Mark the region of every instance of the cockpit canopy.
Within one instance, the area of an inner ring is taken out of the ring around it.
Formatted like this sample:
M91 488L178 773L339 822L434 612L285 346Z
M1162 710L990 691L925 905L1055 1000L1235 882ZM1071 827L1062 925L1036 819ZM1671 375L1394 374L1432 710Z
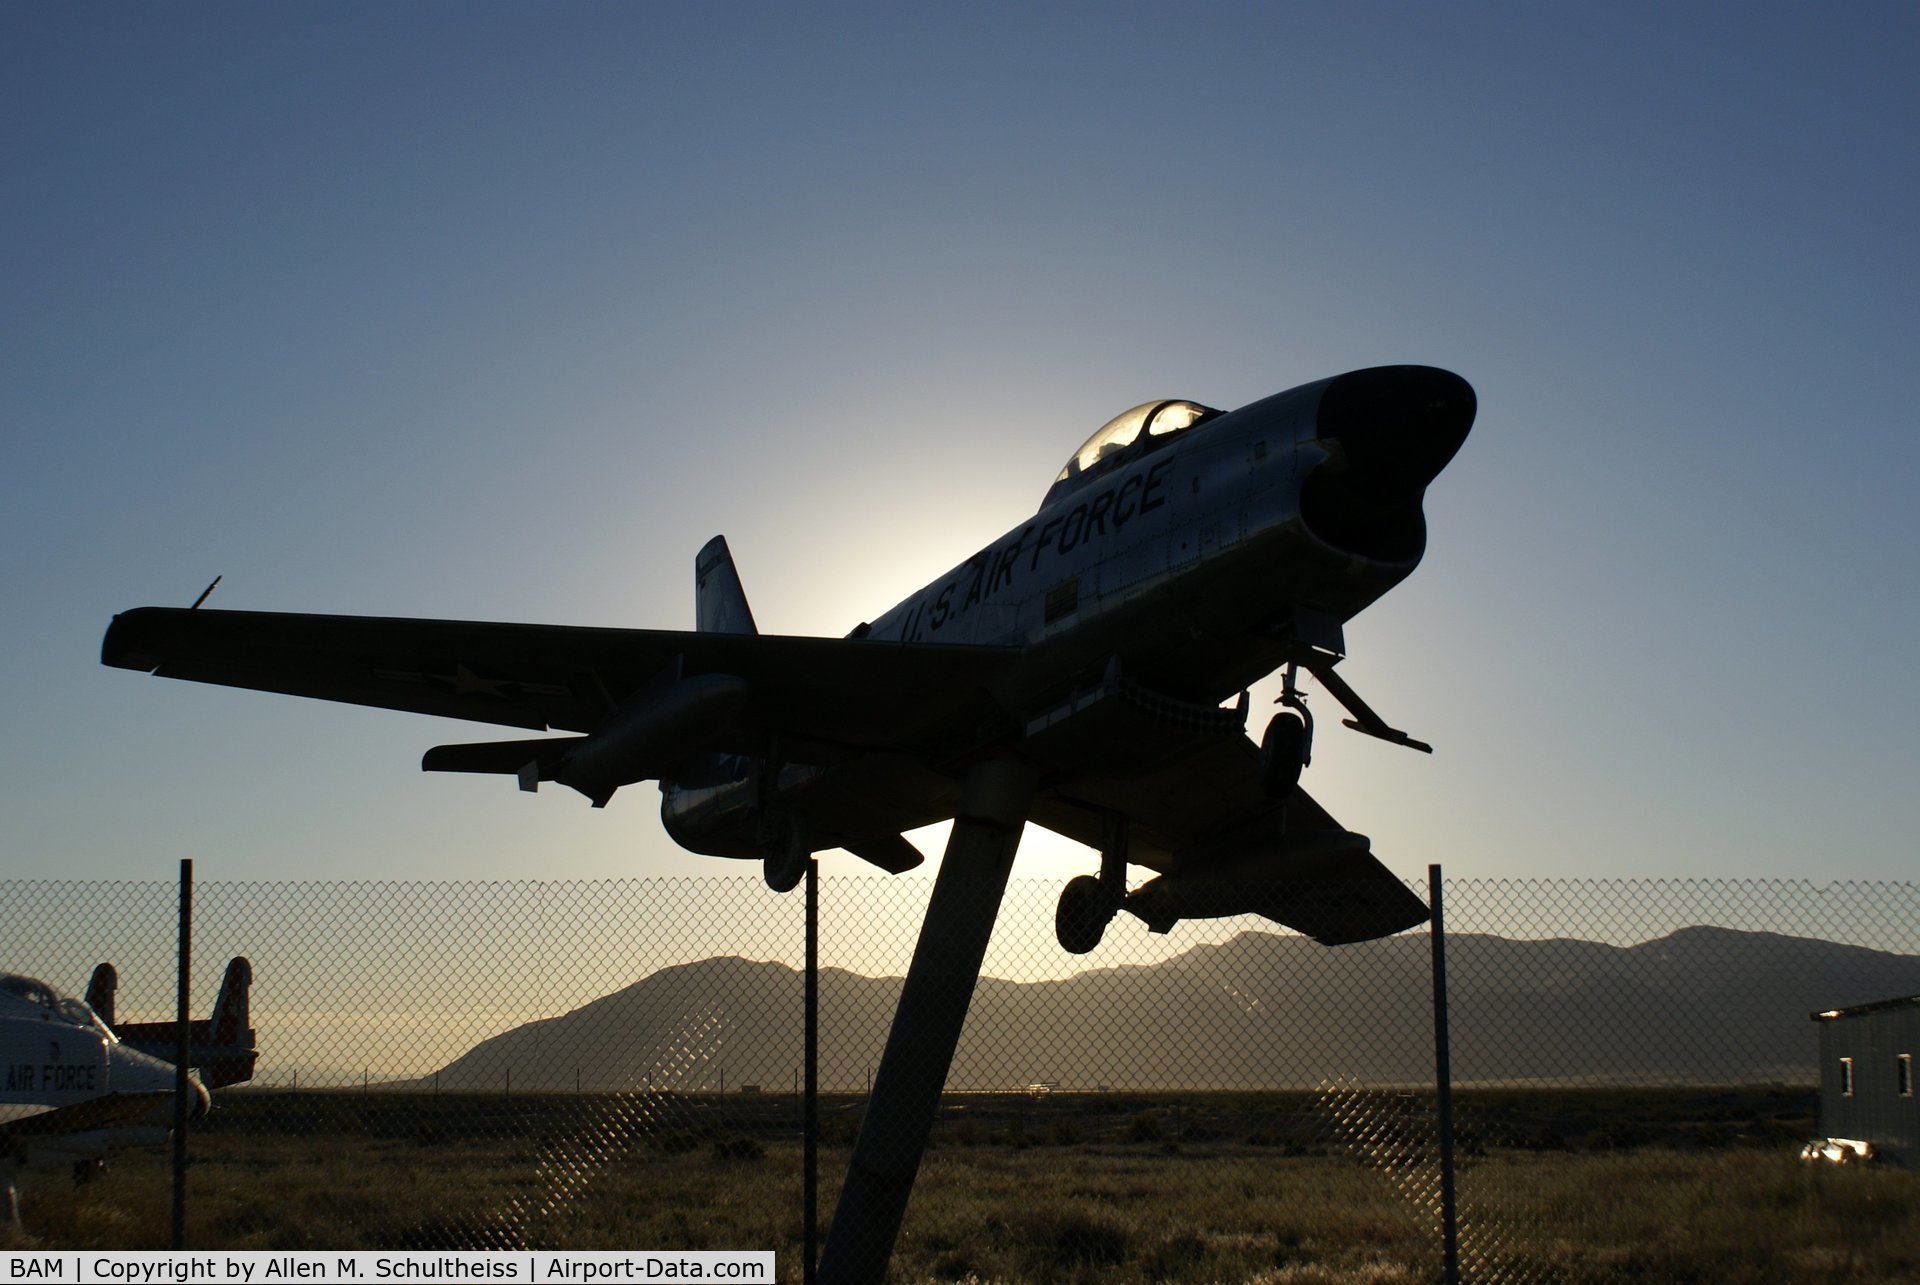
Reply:
M51 1014L72 1025L93 1028L111 1037L111 1033L86 1003L61 993L45 983L32 978L14 974L0 975L0 993L4 993L46 1010Z
M1175 435L1222 413L1187 400L1170 399L1145 402L1111 419L1080 447L1061 470L1048 494L1048 502L1090 480L1159 447Z

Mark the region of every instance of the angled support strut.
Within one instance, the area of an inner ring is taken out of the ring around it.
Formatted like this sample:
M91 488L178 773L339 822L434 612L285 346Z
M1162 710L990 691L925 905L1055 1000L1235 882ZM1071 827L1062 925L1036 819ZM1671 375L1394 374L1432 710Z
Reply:
M959 808L881 1061L818 1271L822 1285L877 1285L884 1278L994 925L1035 786L1034 769L1014 760L991 760L975 765L967 776Z

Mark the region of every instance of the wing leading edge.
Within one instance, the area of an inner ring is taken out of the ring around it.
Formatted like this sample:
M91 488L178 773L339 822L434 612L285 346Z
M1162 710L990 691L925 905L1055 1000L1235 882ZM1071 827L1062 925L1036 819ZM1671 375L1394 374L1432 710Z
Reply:
M806 637L147 607L116 615L102 643L102 663L168 677L536 730L590 734L668 675L727 674L743 680L750 697L740 719L704 730L685 749L754 755L776 730L794 761L828 762L858 754L907 755L926 763L953 759L990 736L1019 734L991 693L1009 676L1020 650ZM1276 802L1260 789L1258 748L1237 732L1203 740L1139 773L1098 772L1061 781L1035 798L1032 820L1088 846L1100 847L1107 817L1120 813L1131 821L1131 859L1164 873L1135 894L1131 907L1150 920L1219 913L1222 898L1332 944L1397 932L1427 919L1425 904L1301 789ZM499 771L535 743L509 742L500 747L442 747L440 769Z
M101 663L161 676L529 729L590 733L665 675L728 674L744 680L750 697L743 717L687 748L751 754L770 730L781 732L790 754L816 753L825 758L852 751L926 751L949 739L956 724L976 726L989 689L1007 670L1018 649L962 647L862 640L374 617L243 612L147 607L116 615L103 640Z

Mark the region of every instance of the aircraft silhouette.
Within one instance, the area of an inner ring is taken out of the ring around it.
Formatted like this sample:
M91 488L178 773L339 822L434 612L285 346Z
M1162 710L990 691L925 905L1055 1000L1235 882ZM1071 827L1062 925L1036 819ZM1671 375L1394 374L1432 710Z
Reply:
M1181 399L1146 402L1109 421L1069 458L1032 518L842 639L759 634L724 537L696 556L696 627L692 632L149 608L116 615L103 641L102 663L166 676L575 735L434 747L422 759L425 770L511 774L526 791L553 780L604 806L622 786L659 780L666 832L692 852L762 861L767 882L782 892L800 882L815 852L840 847L892 873L923 860L902 832L951 818L955 823L821 1270L831 1279L875 1279L884 1266L919 1156L1023 825L1031 821L1100 851L1099 873L1072 880L1060 899L1055 929L1068 951L1090 952L1122 909L1162 932L1184 918L1259 913L1331 945L1382 936L1425 921L1426 904L1298 786L1313 731L1296 675L1304 668L1349 712L1347 727L1422 751L1431 748L1387 724L1333 670L1346 652L1342 625L1414 571L1425 551L1424 491L1464 442L1478 405L1466 380L1430 366L1355 370L1223 412ZM1246 734L1251 683L1284 669L1282 708L1255 744ZM1158 874L1129 891L1128 865Z
M233 957L228 965L209 1018L189 1021L189 1064L208 1090L251 1081L257 1064L256 1033L250 1023L251 964L247 957ZM171 1021L135 1023L116 1020L117 971L111 963L102 963L92 972L85 998L87 1004L126 1046L164 1061L170 1061L177 1053L178 1024Z
M1101 877L1071 886L1059 915L1068 948L1090 950L1113 911L1127 908L1161 931L1187 915L1261 913L1331 944L1380 935L1422 922L1425 906L1294 783L1311 752L1304 702L1290 698L1256 747L1243 734L1248 710L1220 704L1283 665L1309 669L1353 714L1348 726L1425 750L1376 716L1332 670L1344 651L1341 625L1415 569L1424 548L1423 489L1461 444L1476 411L1472 389L1455 375L1419 366L1357 371L1222 413L1180 400L1146 403L1109 422L1067 461L1035 517L844 639L759 635L724 538L713 539L696 558L696 632L144 608L117 615L103 642L103 663L174 677L580 735L435 747L422 760L426 770L508 773L526 789L557 780L604 806L619 787L658 778L667 833L692 852L764 860L770 884L792 887L811 852L839 846L893 873L922 861L901 832L953 817L968 768L985 759L1014 755L1039 777L1028 819L1103 852ZM1162 874L1129 896L1123 885L1128 862Z
M154 1145L166 1140L176 1089L176 1065L125 1045L87 1004L31 977L0 974L0 1183L7 1221L18 1227L19 1210L14 1167L71 1163L76 1180L89 1176L101 1164L110 1145ZM192 1073L188 1074L189 1118L203 1117L210 1106L206 1087Z

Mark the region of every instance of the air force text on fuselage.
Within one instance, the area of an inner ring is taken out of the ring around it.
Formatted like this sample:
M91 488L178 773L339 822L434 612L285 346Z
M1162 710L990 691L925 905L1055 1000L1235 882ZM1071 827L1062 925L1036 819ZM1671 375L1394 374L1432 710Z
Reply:
M1068 555L1081 545L1104 538L1110 531L1119 535L1129 523L1165 506L1164 483L1174 461L1164 458L1146 469L1104 489L1066 511L1026 525L1018 534L975 555L930 598L924 592L909 601L904 612L898 611L898 630L888 630L902 641L917 642L936 633L980 603L1014 584L1016 575L1037 575L1049 555Z

